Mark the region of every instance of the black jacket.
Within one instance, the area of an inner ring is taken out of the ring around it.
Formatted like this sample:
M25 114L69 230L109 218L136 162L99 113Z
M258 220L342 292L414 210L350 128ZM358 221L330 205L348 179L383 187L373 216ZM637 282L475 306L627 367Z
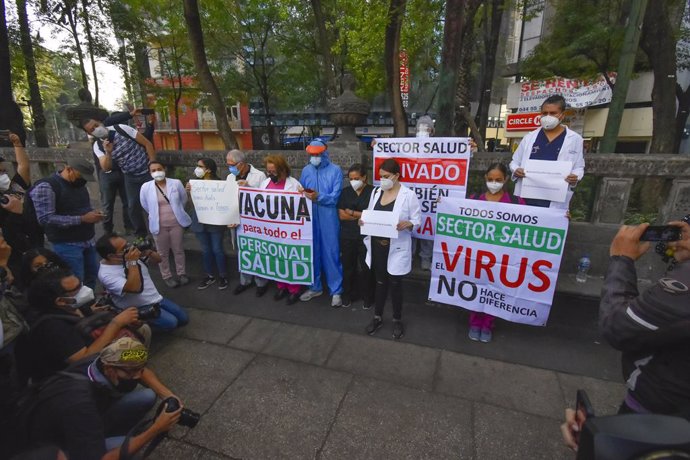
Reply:
M640 295L637 289L637 277L634 263L629 257L615 256L611 258L603 288L599 314L599 324L602 334L614 348L622 351L622 364L624 377L632 397L650 412L663 414L680 414L690 412L690 261L682 262Z

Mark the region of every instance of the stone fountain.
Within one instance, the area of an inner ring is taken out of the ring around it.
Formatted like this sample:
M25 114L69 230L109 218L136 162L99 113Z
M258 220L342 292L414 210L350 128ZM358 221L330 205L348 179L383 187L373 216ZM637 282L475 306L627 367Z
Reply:
M329 150L331 157L335 163L346 169L353 164L358 162L367 161L368 157L366 146L355 136L355 127L364 124L369 113L370 104L354 94L355 84L354 77L349 73L344 75L342 79L343 93L338 97L328 102L327 107L330 119L337 128L339 134L338 138L329 143Z

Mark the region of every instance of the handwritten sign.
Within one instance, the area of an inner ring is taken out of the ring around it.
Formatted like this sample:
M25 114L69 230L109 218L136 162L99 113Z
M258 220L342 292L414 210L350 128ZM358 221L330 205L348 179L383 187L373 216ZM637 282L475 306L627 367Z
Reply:
M190 180L191 186L191 197L200 223L216 225L240 224L238 196L239 191L237 183L233 181L209 180Z

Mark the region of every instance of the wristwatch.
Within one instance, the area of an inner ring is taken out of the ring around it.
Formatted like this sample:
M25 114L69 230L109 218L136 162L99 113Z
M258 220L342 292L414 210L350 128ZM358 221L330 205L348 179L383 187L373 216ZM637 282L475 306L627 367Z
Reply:
M138 266L138 261L136 260L126 261L126 266L129 267Z

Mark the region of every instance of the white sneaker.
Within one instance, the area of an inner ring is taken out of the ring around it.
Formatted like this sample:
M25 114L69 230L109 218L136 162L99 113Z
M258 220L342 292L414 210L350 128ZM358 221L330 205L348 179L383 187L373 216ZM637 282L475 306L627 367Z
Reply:
M331 305L333 308L337 308L342 306L342 300L341 295L337 294L332 296L332 301Z
M315 291L308 289L310 290L308 290L301 294L300 299L302 301L308 301L323 294L323 291Z

